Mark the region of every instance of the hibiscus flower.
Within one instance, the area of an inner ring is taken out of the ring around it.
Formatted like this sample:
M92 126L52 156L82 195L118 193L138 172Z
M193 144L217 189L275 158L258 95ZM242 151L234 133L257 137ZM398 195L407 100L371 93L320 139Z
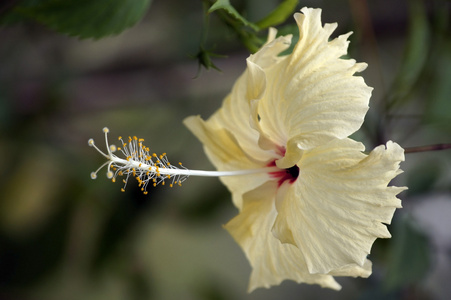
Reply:
M225 227L243 249L252 267L249 290L276 285L287 279L337 289L341 288L332 276L352 276L369 277L372 265L367 257L376 238L389 238L390 234L385 224L389 224L396 208L401 208L401 201L395 196L406 188L387 185L400 172L399 165L404 159L404 150L397 144L390 141L366 154L364 145L349 138L363 123L372 89L366 85L362 77L353 75L366 69L366 64L342 58L347 52L349 33L328 41L337 24L321 24L321 9L304 8L294 16L299 28L300 38L290 55L280 55L291 45L291 36L276 37L276 29L270 29L267 43L257 52L247 59L247 68L236 82L220 108L206 122L199 116L188 117L184 123L203 144L206 154L218 171L259 170L246 175L220 177L232 194L233 202L240 212Z

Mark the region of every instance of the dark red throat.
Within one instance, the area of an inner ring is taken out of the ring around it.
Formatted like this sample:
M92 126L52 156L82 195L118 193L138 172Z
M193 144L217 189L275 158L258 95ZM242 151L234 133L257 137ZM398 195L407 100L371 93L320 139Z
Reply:
M294 183L298 177L299 175L299 166L295 165L291 167L286 169L280 169L280 171L271 172L269 173L271 177L277 179L278 181L278 186L280 187L284 182L288 180L290 184ZM272 167L276 166L275 160L269 164L267 166Z

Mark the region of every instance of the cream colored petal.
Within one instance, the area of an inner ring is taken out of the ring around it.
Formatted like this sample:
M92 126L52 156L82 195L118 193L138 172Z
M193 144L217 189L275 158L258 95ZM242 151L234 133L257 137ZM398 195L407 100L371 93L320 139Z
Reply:
M357 72L363 71L367 64L357 63L353 60L340 58L347 53L349 34L342 35L329 42L330 36L337 24L327 24L323 27L321 23L321 10L304 8L301 13L294 14L299 27L300 38L294 49L293 53L281 58L273 65L264 64L260 65L265 72L267 84L265 94L259 102L258 113L260 117L260 130L266 134L276 143L280 145L287 145L287 156L285 160L289 160L292 152L298 151L298 146L305 150L322 144L334 138L345 138L360 128L368 108L368 104L372 89L366 85L362 77L352 76ZM290 167L292 162L280 162L281 167ZM256 65L260 62L255 60Z
M279 54L289 48L291 44L292 35L281 36L276 38L277 30L273 28L269 28L267 41L259 51L249 57L248 60L258 65L263 69L267 69L285 59Z
M293 280L300 283L318 284L322 286L338 290L342 287L329 275L309 274L303 257L298 248L290 244L283 244L272 235L271 229L277 214L274 204L274 199L277 188L277 182L268 182L254 190L249 192L244 195L244 203L243 208L239 215L232 219L225 227L243 249L252 267L252 272L249 284L249 291L262 287L268 288L273 285L278 285L284 280Z
M239 170L265 167L272 160L276 157L274 143L266 148L271 150L262 149L258 144L260 136L253 123L256 119L254 102L262 97L266 88L266 77L260 66L254 63L250 58L247 62L248 67L234 85L232 91L225 99L221 108L206 121L197 116L187 118L184 123L200 140L204 145L207 156L218 170ZM241 209L241 194L248 191L260 185L269 178L267 174L256 174L244 179L240 177L224 177L220 179L232 192L234 204ZM267 50L262 52L257 56L262 63L271 60L272 53L283 48L286 38L275 39L275 31L271 30L268 39L269 46Z
M258 146L259 132L255 129L255 125L251 124L254 114L251 107L252 101L259 99L264 92L266 85L266 79L262 70L256 65L248 61L248 67L244 74L238 79L233 88L231 94L227 96L223 103L221 108L211 117L207 121L208 125L217 128L223 128L232 133L239 144L245 152L260 160L265 161L272 157L273 153L262 149Z
M266 141L265 149L261 148L258 143L259 139L265 140L265 135L258 131L258 126L255 124L258 119L255 102L261 99L265 92L266 88L266 75L262 68L268 65L272 65L281 59L278 54L290 45L291 36L280 37L275 40L276 30L272 28L269 32L268 40L265 47L255 54L250 56L247 60L247 68L234 85L231 92L224 101L222 106L208 121L209 125L219 128L224 128L233 134L238 142L245 152L260 160L267 160L274 157L274 151L266 151L266 149L273 150L277 148L274 143Z
M206 122L202 120L199 116L192 116L185 119L184 123L188 128L203 144L206 155L217 169L223 171L230 171L248 169L254 169L264 167L266 163L257 160L245 153L238 143L233 135L228 131L224 129L216 129ZM265 173L256 173L258 174L248 175L243 180L243 176L237 176L221 177L221 181L228 187L232 194L234 204L240 209L242 206L242 194L259 186L263 183L269 180L269 175Z
M372 245L376 238L389 238L390 234L384 224L389 224L396 208L401 208L401 201L395 196L405 188L391 186L387 186L392 179L400 173L399 163L405 159L403 149L397 144L390 141L386 146L382 145L376 148L367 156L361 153L364 149L363 145L350 139L336 139L322 146L305 151L298 164L300 171L298 179L292 184L286 183L282 185L277 196L277 208L279 213L273 228L273 234L283 242L298 246L304 257L310 273L337 274L345 270L346 275L362 276L362 269L342 269L347 266L359 266L364 267Z
M342 276L361 277L366 278L370 276L372 272L372 264L370 260L366 259L362 267L356 264L344 265L346 266L341 267L330 272L327 274L334 276Z

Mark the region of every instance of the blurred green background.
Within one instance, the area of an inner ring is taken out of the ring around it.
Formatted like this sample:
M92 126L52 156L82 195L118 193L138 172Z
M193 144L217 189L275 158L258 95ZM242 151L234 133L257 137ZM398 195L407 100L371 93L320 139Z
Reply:
M139 23L118 35L99 39L80 39L61 34L33 21L0 27L0 175L0 299L355 299L450 299L451 292L451 150L407 154L402 169L406 172L396 178L396 185L408 185L409 191L401 193L404 209L398 210L390 229L393 239L376 241L370 258L375 266L370 279L338 278L344 289L337 292L303 284L284 282L279 286L246 294L250 267L239 247L222 227L237 212L225 187L216 178L189 178L181 188L158 186L144 196L132 181L121 194L121 183L112 183L100 172L97 181L90 180L90 174L105 160L86 143L92 137L103 150L103 126L109 126L111 140L128 135L143 137L154 153L168 152L169 161L181 161L187 168L212 170L199 142L181 123L186 116L200 113L205 119L216 110L245 66L248 51L233 30L212 12L209 25L204 24L202 1L154 0ZM375 88L365 124L355 136L370 148L391 139L407 147L451 142L451 3L443 0L370 0L302 1L297 5L323 8L323 22L339 22L334 36L352 31L349 55L370 65L363 75L368 85ZM256 21L266 15L281 2L274 0L230 1L247 20ZM227 57L211 57L221 71L198 69L198 63L194 58L200 47ZM4 17L16 3L6 1L0 12ZM291 16L285 24L294 25Z

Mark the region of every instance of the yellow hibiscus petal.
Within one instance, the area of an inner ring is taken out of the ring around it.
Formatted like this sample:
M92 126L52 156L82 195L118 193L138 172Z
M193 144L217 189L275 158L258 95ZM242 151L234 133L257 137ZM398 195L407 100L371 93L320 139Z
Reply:
M267 84L265 94L259 102L258 110L260 130L278 145L287 145L287 157L277 163L279 167L286 168L291 167L300 156L290 152L299 152L299 148L308 149L325 143L334 138L345 138L360 128L368 108L368 104L372 89L366 85L362 77L352 76L357 72L363 71L367 64L357 63L351 59L341 59L347 52L349 34L342 35L329 42L330 36L337 24L328 24L321 26L321 9L302 8L302 13L294 14L299 27L300 38L294 49L292 54L280 58L272 64L268 64L267 59L261 62L254 58L253 63L260 65L265 72ZM265 51L266 45L259 51Z
M266 42L261 49L254 54L250 55L249 60L258 65L263 69L266 69L278 64L281 61L285 59L283 56L280 56L280 53L288 49L291 44L292 35L281 36L276 38L277 30L274 28L270 28L268 33L268 37Z
M376 238L389 238L390 234L384 224L389 224L396 208L401 207L401 201L395 196L405 188L391 186L387 186L392 179L400 173L399 163L404 160L404 151L398 144L391 142L376 148L367 156L361 153L364 149L363 145L350 139L336 140L304 152L298 164L300 172L296 182L292 184L286 183L279 189L276 206L279 213L274 224L273 234L283 242L295 245L303 253L309 272L313 273L332 274L346 266L364 266L372 245ZM355 276L360 276L362 270L355 269Z
M209 125L218 128L223 128L232 133L239 144L247 153L260 160L267 160L273 155L258 146L259 134L252 123L254 114L253 110L252 103L261 97L264 92L266 84L266 79L263 72L259 66L248 61L248 67L245 73L238 79L233 88L231 94L226 97L221 108L211 117L207 121Z
M262 68L263 67L277 63L281 58L276 55L290 46L291 36L281 37L275 39L276 29L270 29L266 46L261 50L247 59L247 68L234 85L231 92L225 99L222 106L213 116L208 119L208 124L216 128L224 128L233 134L238 142L245 152L262 161L274 156L273 151L268 151L276 148L273 142L266 140L266 144L264 148L260 147L258 143L259 139L265 141L265 134L258 131L258 117L255 102L261 99L265 92L266 88L266 75ZM258 60L258 64L254 62Z
M247 154L240 146L233 135L228 131L224 129L213 129L208 122L203 121L199 116L192 116L185 119L184 123L197 138L203 143L205 152L207 156L217 169L223 171L230 171L248 169L254 169L263 167L266 163L256 160ZM225 184L232 193L234 205L241 209L242 203L241 195L257 187L269 179L268 173L258 173L246 176L245 180L240 176L221 177L221 181Z
M249 292L260 287L264 287L268 288L273 285L278 285L284 280L293 280L300 283L318 284L322 286L338 290L342 287L330 275L314 274L308 273L306 264L302 254L297 247L290 244L283 244L271 234L271 229L277 214L274 204L274 199L277 188L277 182L268 182L256 189L249 192L244 195L244 204L240 214L231 220L225 227L243 249L253 269L250 279L249 286Z
M370 260L366 259L362 267L356 264L352 264L341 267L334 270L328 273L329 275L336 276L344 276L357 277L361 277L366 278L370 276L372 272L372 263Z

